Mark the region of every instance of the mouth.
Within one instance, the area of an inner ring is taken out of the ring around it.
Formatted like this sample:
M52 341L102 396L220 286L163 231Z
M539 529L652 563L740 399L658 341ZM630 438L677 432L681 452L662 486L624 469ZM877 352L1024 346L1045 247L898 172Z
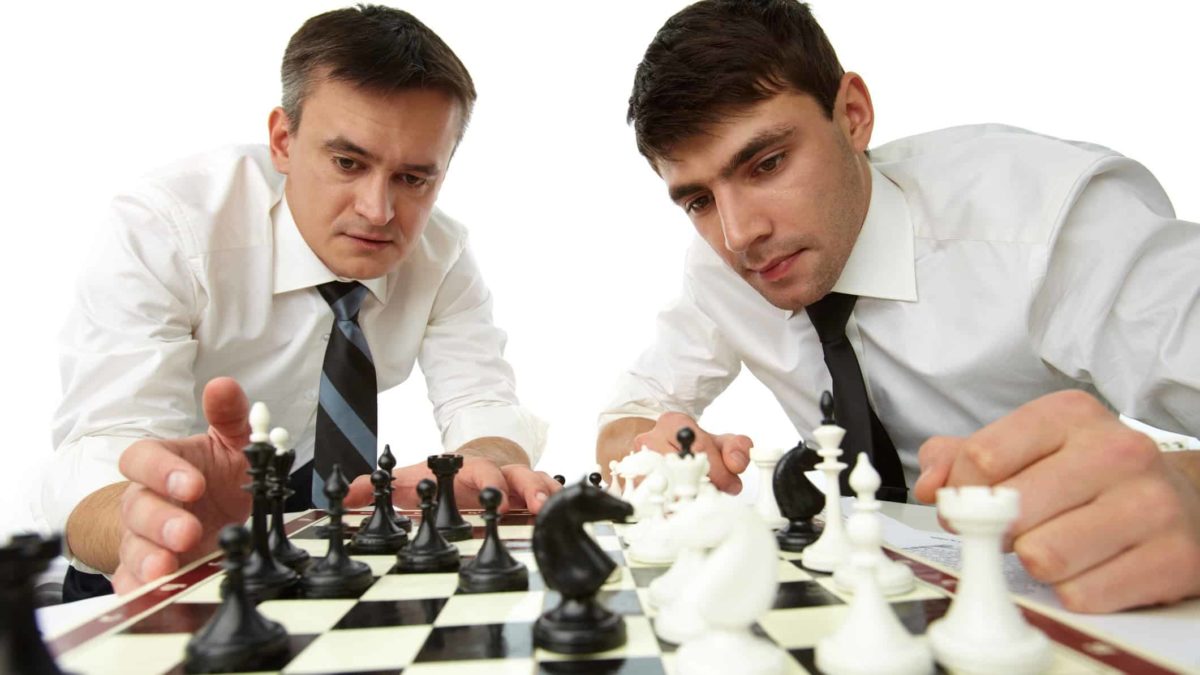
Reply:
M751 268L751 271L765 281L770 282L776 281L783 277L790 269L794 261L805 249L801 249L783 257L773 259L764 265L755 268Z
M354 245L370 250L380 250L392 245L393 239L383 237L366 235L357 235L344 232L344 236L348 238Z

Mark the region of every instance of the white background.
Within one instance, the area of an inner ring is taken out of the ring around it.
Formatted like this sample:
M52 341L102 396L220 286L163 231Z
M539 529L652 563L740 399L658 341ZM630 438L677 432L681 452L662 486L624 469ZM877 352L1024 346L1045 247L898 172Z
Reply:
M577 475L591 466L596 416L616 375L651 338L655 312L674 295L690 227L636 151L624 115L634 68L660 23L686 3L474 2L428 0L401 4L426 22L453 47L474 75L480 98L471 128L455 160L439 205L472 228L473 245L496 298L496 319L510 334L508 355L517 370L522 401L552 424L543 469ZM0 467L0 533L25 525L28 500L50 446L49 421L59 396L55 336L69 308L76 267L96 234L111 196L142 173L179 157L226 144L265 141L267 114L279 99L278 66L286 41L305 18L341 4L311 1L221 2L12 3L0 16L2 241L0 255L5 321L1 332L3 463ZM1196 167L1199 57L1194 39L1200 13L1188 2L884 2L817 0L812 4L846 67L865 76L877 108L875 143L951 125L997 121L1110 146L1145 163L1163 183L1181 217L1200 220ZM758 444L792 445L796 434L763 387L743 376L703 419L706 428L750 434ZM439 447L420 376L384 396L381 438L415 459Z

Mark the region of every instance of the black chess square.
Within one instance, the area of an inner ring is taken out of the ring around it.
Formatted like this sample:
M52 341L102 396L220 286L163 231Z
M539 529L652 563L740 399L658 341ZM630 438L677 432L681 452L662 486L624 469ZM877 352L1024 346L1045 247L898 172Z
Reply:
M385 601L360 601L333 626L333 630L381 627L404 625L417 625L432 624L446 603L446 598L432 598L428 599Z
M819 583L815 581L794 581L780 583L776 595L772 609L785 609L820 606L844 604L842 600L826 589Z
M611 611L624 616L633 616L645 614L636 590L618 590L616 591L599 591L596 596L597 602ZM557 607L561 602L561 595L556 591L551 590L546 592L543 605L545 609L551 609Z
M416 657L414 662L451 661L509 658L528 658L533 656L532 623L498 623L477 625L434 627Z
M951 599L947 597L933 598L891 603L891 606L904 626L913 634L920 635L925 633L929 624L945 615L951 603Z
M637 658L589 660L544 661L539 663L538 675L666 675L659 657L642 657Z
M266 670L274 670L283 667L290 662L313 641L319 636L314 634L307 634L303 635L288 635L288 652L286 657L282 658L275 668L269 668ZM184 664L182 660L173 668L163 675L185 675Z

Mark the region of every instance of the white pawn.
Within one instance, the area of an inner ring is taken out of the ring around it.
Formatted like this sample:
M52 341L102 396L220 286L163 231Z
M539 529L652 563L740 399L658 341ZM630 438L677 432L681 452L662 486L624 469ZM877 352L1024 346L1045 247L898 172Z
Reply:
M650 492L647 516L629 530L626 539L629 545L628 554L631 559L644 564L663 565L672 563L676 559L677 551L674 540L669 531L669 525L665 517L665 504L666 478L660 473L655 473L646 480L647 488Z
M269 430L270 416L269 411L265 403L260 401L254 403L251 408L249 417L251 428L250 442L255 443L266 443L270 441Z
M621 499L622 493L618 473L618 460L610 460L608 465L610 478L607 490L608 494Z
M873 467L868 456L864 453L859 453L855 466L850 475L850 484L857 496L855 503L855 515L862 513L867 515L878 522L880 505L875 495L881 484L880 476ZM875 547L874 554L876 559L873 568L876 582L885 596L901 595L910 591L915 587L915 577L910 567L886 556L881 548ZM857 577L860 568L847 560L836 568L833 579L838 589L851 594L857 586Z
M1002 539L1004 533L1019 514L1019 494L1013 488L970 486L959 488L941 488L937 495L939 513L962 537L962 570L954 599L946 615L930 625L927 634L937 660L949 670L957 672L1022 674L1043 672L1049 665L1052 657L1048 638L1025 621L1008 593L1003 572Z
M270 442L276 449L276 454L283 454L289 449L290 435L284 427L277 427L272 429L269 435Z
M885 599L876 582L875 570L882 541L880 521L870 513L855 513L847 523L848 534L854 548L850 562L857 570L855 591L847 617L835 633L820 640L816 648L816 666L829 675L922 675L933 671L932 657L928 646L908 632Z
M787 525L789 521L781 516L774 492L773 482L775 468L783 454L782 449L761 449L756 447L751 449L750 458L758 468L759 478L759 488L755 504L755 509L762 518L769 529L774 530Z
M832 572L849 557L851 547L845 532L841 511L839 475L847 466L836 459L842 455L840 444L846 433L845 429L833 423L832 417L833 409L832 395L825 391L821 401L821 410L824 417L822 424L812 432L819 445L818 453L823 459L815 468L822 471L824 478L825 505L823 530L818 540L803 550L801 561L803 566L816 571Z

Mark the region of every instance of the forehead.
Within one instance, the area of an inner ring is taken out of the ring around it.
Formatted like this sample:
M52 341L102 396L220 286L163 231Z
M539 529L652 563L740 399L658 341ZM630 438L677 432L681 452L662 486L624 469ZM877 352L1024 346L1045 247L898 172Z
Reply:
M777 131L790 128L795 130L794 136L803 136L831 123L814 97L805 93L784 92L748 107L731 112L720 121L675 145L668 156L655 161L655 168L669 185L714 180L729 161L754 141Z
M340 134L353 136L354 142L382 145L443 145L448 141L453 144L461 122L461 106L451 94L432 89L409 89L388 93L377 93L338 80L323 79L314 82L303 104L299 133L303 134L308 127L323 142L329 136Z

